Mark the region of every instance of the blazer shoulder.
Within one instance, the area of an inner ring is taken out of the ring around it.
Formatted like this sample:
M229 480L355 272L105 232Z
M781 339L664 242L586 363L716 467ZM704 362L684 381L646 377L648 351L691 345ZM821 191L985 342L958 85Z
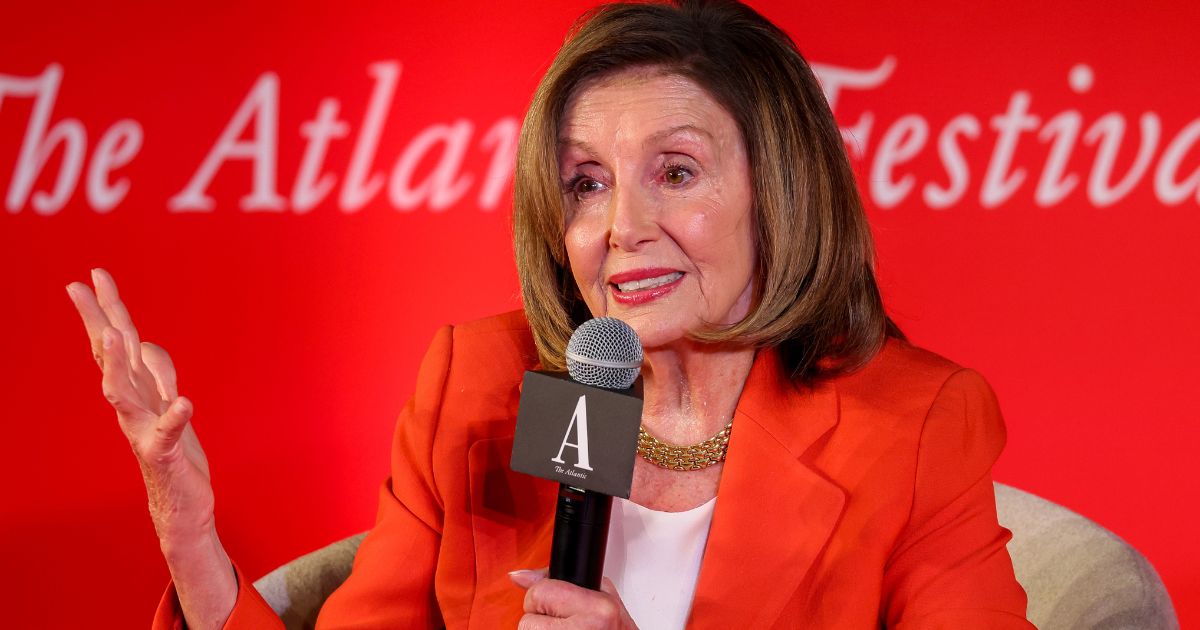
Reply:
M899 339L889 338L879 353L863 367L855 372L837 379L836 385L841 398L858 406L891 415L908 416L922 420L949 383L977 384L986 389L986 383L975 373L942 356Z
M523 311L519 310L514 310L454 325L456 335L497 335L501 337L510 337L516 340L528 339L529 344L532 345L532 339L529 325Z
M522 311L512 311L455 325L449 330L451 351L450 368L452 374L487 381L495 379L505 380L518 379L523 371L537 368L538 358L530 329Z

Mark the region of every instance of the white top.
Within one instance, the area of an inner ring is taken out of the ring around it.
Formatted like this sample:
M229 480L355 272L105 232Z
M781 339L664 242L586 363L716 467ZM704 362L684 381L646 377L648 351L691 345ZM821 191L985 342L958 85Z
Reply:
M702 505L684 512L665 512L652 510L620 498L614 498L603 574L612 580L626 608L638 626L644 630L682 630L688 618L715 505L715 498Z

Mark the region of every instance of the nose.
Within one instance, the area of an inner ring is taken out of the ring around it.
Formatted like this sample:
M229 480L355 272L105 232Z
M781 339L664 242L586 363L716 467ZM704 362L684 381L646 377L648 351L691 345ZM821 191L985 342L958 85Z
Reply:
M618 186L612 195L609 208L609 245L612 250L636 251L656 239L660 231L652 205L642 192L635 187L627 186Z

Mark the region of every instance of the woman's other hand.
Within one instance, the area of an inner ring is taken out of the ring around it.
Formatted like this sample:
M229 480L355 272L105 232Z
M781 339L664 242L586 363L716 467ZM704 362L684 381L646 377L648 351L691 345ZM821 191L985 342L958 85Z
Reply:
M636 630L636 625L626 609L613 583L607 578L603 578L600 591L595 591L563 581L548 579L544 570L516 570L509 574L512 581L526 591L524 602L524 614L518 626L519 630L540 630L544 628L565 629Z
M167 540L191 537L212 527L213 501L208 462L190 425L192 405L186 398L178 396L174 366L166 350L149 342L142 342L109 274L98 268L92 272L95 292L85 284L76 282L68 286L68 291L87 329L93 356L103 373L102 386L104 395L116 412L118 422L139 462L147 489L151 515L160 538Z
M115 410L119 424L139 462L147 493L150 513L190 628L220 628L232 609L238 592L235 572L215 533L214 500L207 459L190 422L193 410L191 402L177 393L175 368L167 352L158 346L141 340L111 276L101 268L91 271L95 291L85 283L73 282L66 289L83 321L90 341L91 353L102 371L102 393Z

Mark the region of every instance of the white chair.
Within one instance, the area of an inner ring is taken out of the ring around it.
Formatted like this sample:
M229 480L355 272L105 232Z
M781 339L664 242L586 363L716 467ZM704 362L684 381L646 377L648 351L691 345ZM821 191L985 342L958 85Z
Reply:
M1027 616L1040 630L1113 630L1122 629L1177 630L1179 625L1166 589L1150 563L1134 548L1099 525L1063 507L1031 494L1003 484L995 484L999 522L1014 533L1008 547L1017 578L1028 594Z
M1179 625L1167 593L1155 570L1138 551L1107 530L1074 512L1028 493L1002 484L995 484L999 522L1014 533L1008 546L1017 578L1028 594L1028 617L1040 630L1178 630ZM289 562L253 584L282 619L289 630L313 629L320 605L348 576L355 552L365 534L358 534Z
M305 630L314 628L320 607L332 592L345 581L349 574L357 548L367 533L363 532L336 542L284 564L255 582L254 586L276 613L280 616L288 630Z

